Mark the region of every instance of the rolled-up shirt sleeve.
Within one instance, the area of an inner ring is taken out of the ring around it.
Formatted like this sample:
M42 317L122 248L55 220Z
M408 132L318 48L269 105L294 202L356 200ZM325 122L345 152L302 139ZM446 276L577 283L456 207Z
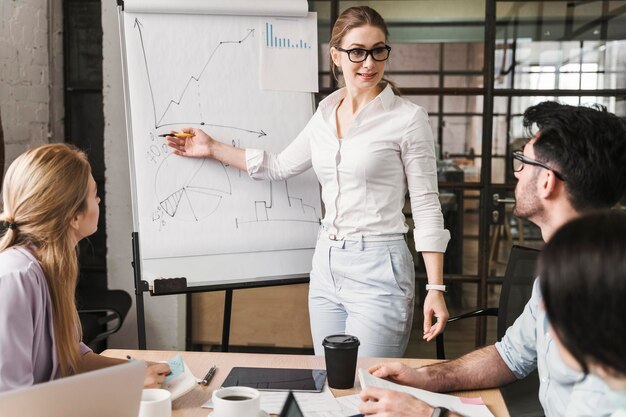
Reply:
M414 225L414 237L416 252L444 252L450 239L450 232L444 228L443 216L439 199L434 141L427 113L422 108L418 108L414 116L411 120L402 141L401 154L406 176Z
M537 368L537 313L539 309L540 293L538 283L538 279L536 279L533 288L531 298L527 303L522 313L514 323L506 332L501 341L498 342L494 345L504 361L518 379L524 378Z

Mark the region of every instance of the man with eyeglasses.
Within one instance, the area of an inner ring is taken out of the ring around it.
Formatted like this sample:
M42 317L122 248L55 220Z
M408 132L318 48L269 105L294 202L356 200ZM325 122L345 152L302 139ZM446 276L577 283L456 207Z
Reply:
M526 109L524 116L524 126L529 130L536 124L538 130L520 152L513 152L513 168L518 181L515 191L516 202L514 213L517 217L528 219L540 227L543 239L547 241L560 226L577 217L594 210L611 208L622 198L626 189L626 120L609 113L603 108L576 107L548 101ZM540 380L539 397L547 417L608 416L615 409L604 397L608 388L600 379L592 375L584 375L568 367L562 360L552 339L549 325L542 303L537 280L532 295L522 314L508 330L502 340L493 345L472 352L449 362L413 369L398 363L377 365L369 369L374 375L431 391L457 391L502 386L523 378L538 368ZM393 409L410 411L410 400L399 393L380 395L375 391L373 396L368 390L366 397L388 402ZM616 315L623 316L623 311L616 311Z

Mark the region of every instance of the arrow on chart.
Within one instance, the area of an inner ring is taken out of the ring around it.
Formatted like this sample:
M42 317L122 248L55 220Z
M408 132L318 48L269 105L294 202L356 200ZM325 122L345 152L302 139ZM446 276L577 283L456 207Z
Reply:
M175 123L169 123L160 125L159 127L162 127L178 125L195 125L204 126L219 127L237 130L243 131L245 132L257 134L259 138L267 135L263 130L255 131L237 127L236 126L232 126L216 124L203 122L179 122Z

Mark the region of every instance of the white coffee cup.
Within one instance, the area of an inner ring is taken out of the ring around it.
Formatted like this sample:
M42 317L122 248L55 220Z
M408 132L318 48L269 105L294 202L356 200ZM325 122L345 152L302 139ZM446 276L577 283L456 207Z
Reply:
M171 417L172 413L172 409L171 396L170 392L164 389L152 388L143 390L141 400L139 412L139 417Z
M260 394L258 390L247 387L228 387L213 391L212 400L214 408L211 417L259 417L260 413Z

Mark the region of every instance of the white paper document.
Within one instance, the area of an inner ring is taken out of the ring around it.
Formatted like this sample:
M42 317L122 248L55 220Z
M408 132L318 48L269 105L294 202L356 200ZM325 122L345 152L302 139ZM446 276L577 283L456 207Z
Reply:
M294 395L301 409L306 417L344 417L350 414L343 414L341 407L328 388L326 386L323 391L319 393L294 392ZM280 391L260 391L260 408L270 414L280 414L286 400L288 392ZM202 405L203 408L214 408L211 400Z
M493 415L480 399L472 399L462 398L450 395L435 393L394 383L377 377L372 375L362 368L358 368L358 374L361 387L378 387L407 393L422 401L427 403L432 406L441 406L467 417L494 417Z
M269 18L261 20L261 26L258 31L261 52L260 57L260 86L262 90L309 92L318 92L318 62L317 39L317 13L311 12L305 18Z
M341 407L343 416L352 416L360 414L358 408L361 402L360 396L359 394L350 395L335 398Z

